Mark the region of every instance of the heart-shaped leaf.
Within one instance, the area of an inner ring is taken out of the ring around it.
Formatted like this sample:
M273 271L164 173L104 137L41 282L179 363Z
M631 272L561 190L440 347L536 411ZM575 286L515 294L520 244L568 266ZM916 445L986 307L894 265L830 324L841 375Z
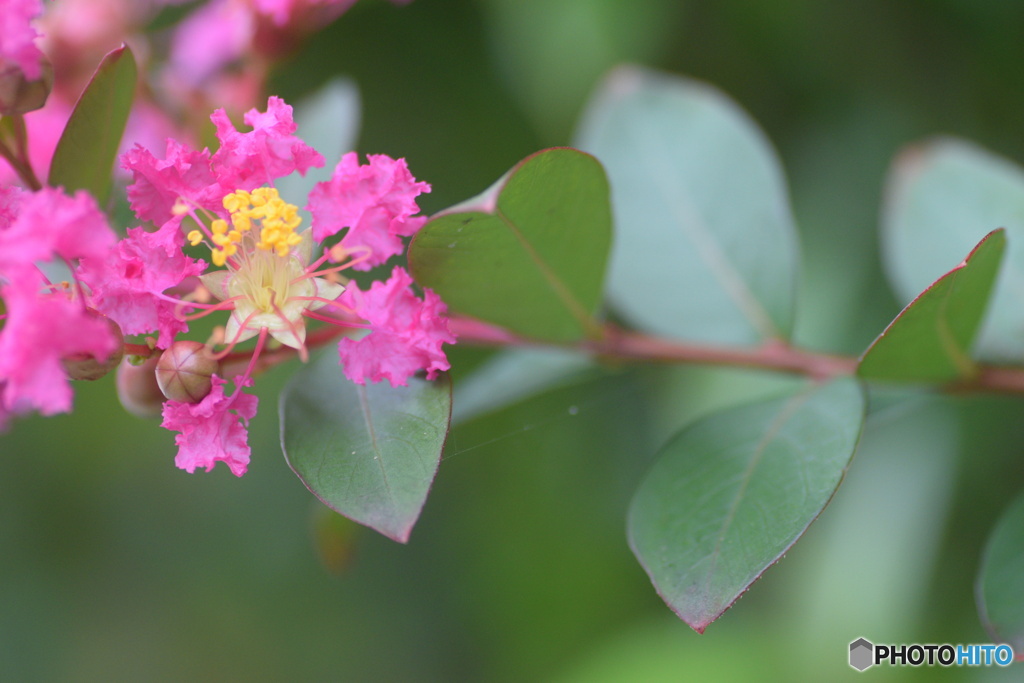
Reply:
M579 147L595 154L607 168L612 188L617 233L609 270L609 299L634 324L659 333L707 343L750 344L788 336L792 327L797 266L797 242L782 169L768 141L752 120L731 100L707 84L639 69L622 67L612 72L588 106L576 139Z
M706 417L682 430L661 450L660 457L635 494L628 519L630 545L665 602L696 631L702 632L791 547L828 503L841 481L854 451L864 419L865 403L858 381L844 378L791 395L735 408Z
M434 217L416 235L409 248L410 269L416 282L437 292L451 310L494 323L524 336L555 341L572 341L601 334L594 316L601 301L603 277L611 239L611 213L607 180L600 163L588 154L567 147L540 151L519 163L484 194Z
M405 543L419 515L438 468L450 420L451 386L446 374L434 382L411 377L408 387L393 387L386 383L359 386L346 379L334 353L326 352L295 374L280 398L282 447L289 465L311 492L330 508L397 541Z
M887 199L882 218L882 246L887 275L901 301L911 301L992 230L1006 227L1008 244L989 308L975 344L977 356L986 360L1012 362L1024 359L1024 310L1019 292L1024 291L1024 170L1007 160L963 141L941 138L926 145L910 148L896 159L887 184Z
M998 273L1006 241L1004 229L991 232L982 240L961 264L940 278L910 303L865 352L858 366L858 375L867 379L938 382L969 378L976 372L976 366L970 355L970 348L984 315Z
M995 642L1008 642L1016 652L1024 651L1024 496L1019 496L1001 518L989 538L985 549L976 587L976 597L982 621Z
M82 188L89 191L101 205L105 203L110 191L113 165L130 112L136 86L137 68L132 52L127 46L122 46L106 55L79 99L57 145L51 164L48 182L50 186L61 186L69 193Z

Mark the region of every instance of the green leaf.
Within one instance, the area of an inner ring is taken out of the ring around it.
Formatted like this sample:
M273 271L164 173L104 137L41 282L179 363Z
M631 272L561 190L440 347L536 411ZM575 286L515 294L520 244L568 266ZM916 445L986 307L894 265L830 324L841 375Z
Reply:
M841 482L859 437L866 407L858 381L848 378L808 387L799 393L723 411L705 418L682 430L661 450L660 457L635 494L628 519L630 545L664 600L687 623L699 633L718 617L796 541L827 504Z
M111 186L113 165L128 118L136 86L137 70L133 54L127 46L122 46L106 55L79 99L56 147L50 169L48 182L49 186L62 186L68 193L81 189L89 191L101 205L105 204Z
M611 213L607 180L601 165L592 156L567 147L541 151L523 160L486 192L433 218L416 234L408 253L414 280L438 293L452 311L500 325L523 336L554 341L572 341L601 335L594 316L601 301L604 273L611 240Z
M858 366L858 375L867 379L936 382L970 378L976 371L976 366L970 355L970 348L983 317L996 279L1006 243L1005 230L1000 228L986 236L960 265L940 278L910 303L868 348Z
M1016 499L998 522L986 545L976 587L976 595L981 619L995 641L1009 643L1017 653L1024 650L1024 495Z
M393 387L386 383L357 386L345 377L334 353L325 352L295 374L280 398L282 446L289 465L314 495L332 509L399 542L406 542L423 506L439 464L449 424L451 407L451 385L446 375L433 382L411 377L408 387Z
M617 233L609 273L609 299L633 324L658 333L706 343L749 344L789 336L793 323L797 257L796 233L788 202L782 169L770 145L755 123L727 97L710 86L687 79L634 68L621 67L611 73L588 107L576 139L579 147L595 154L605 164L611 181Z
M975 347L978 357L993 361L1024 360L1024 306L1020 305L1020 292L1024 290L1024 171L1011 162L963 141L942 139L906 150L895 160L887 185L887 199L883 213L882 246L887 275L901 301L910 301L995 228L1006 227L1008 246L987 315L981 327Z

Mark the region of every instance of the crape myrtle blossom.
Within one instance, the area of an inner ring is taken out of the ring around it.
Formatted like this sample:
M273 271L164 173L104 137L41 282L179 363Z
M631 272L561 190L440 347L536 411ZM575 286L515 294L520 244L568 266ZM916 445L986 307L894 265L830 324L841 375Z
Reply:
M363 293L342 274L348 268L367 269L402 251L401 237L411 235L424 223L414 198L431 187L412 178L404 161L375 155L362 167L354 154L345 156L329 181L318 184L308 201L315 228L303 229L297 206L286 201L273 186L275 179L324 165L324 158L295 135L292 109L279 98L270 97L265 111L250 110L243 119L251 130L240 132L221 109L211 115L220 145L215 153L168 140L163 160L139 146L122 156L122 164L134 177L128 189L129 202L139 219L156 224L155 232L136 228L101 260L86 260L81 275L91 290L95 307L132 334L157 333L157 350L181 344L190 319L224 313L227 321L216 329L201 352L229 367L248 357L246 371L233 378L234 389L228 394L226 378L208 372L201 397L190 391L165 401L162 426L178 432L176 465L190 472L222 462L238 477L248 468L247 424L257 411L257 398L245 393L262 352L288 347L307 359L307 321L323 322L337 329L321 328L317 343L344 332L363 334L359 341L344 337L337 348L346 376L357 382L389 380L393 385L405 385L411 375L422 370L431 378L450 367L441 347L456 340L447 327L444 303L428 289L422 299L413 292L411 279L401 267ZM202 245L209 249L209 263L186 254ZM249 339L257 340L251 354L234 348ZM330 237L333 246L314 244ZM174 367L162 370L176 377Z
M43 13L42 0L0 0L0 72L3 72L8 64L13 64L22 71L28 80L38 79L42 74L41 58L42 54L35 42L40 35L30 22Z
M92 197L81 191L70 197L58 189L46 188L34 193L8 187L0 189L0 298L3 304L0 333L0 427L8 414L37 410L46 415L70 410L72 397L64 362L78 356L106 360L120 348L121 340L108 322L92 310L87 292L77 283L52 284L38 267L45 262L61 261L75 271L79 260L102 257L114 244L116 237Z

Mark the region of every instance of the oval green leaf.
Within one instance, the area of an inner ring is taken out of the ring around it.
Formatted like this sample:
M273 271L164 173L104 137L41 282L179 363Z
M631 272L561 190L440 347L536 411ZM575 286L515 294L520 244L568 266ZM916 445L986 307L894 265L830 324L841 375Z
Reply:
M357 386L345 377L334 353L326 352L295 374L282 394L280 404L282 445L288 464L310 491L328 507L397 541L406 542L422 508L438 468L450 421L452 387L446 374L434 382L411 377L408 387L393 387L386 383Z
M882 380L940 382L969 378L976 373L976 365L970 354L971 346L980 325L996 280L1006 243L1005 230L1001 229L988 234L957 267L941 277L907 306L869 347L861 359L857 371L862 378Z
M434 217L417 233L409 248L409 262L414 279L439 294L451 310L502 326L518 334L538 339L565 342L599 336L601 329L594 317L602 298L602 287L611 238L611 215L607 178L599 162L588 154L567 147L540 151L519 163L484 194Z
M754 344L768 339L789 337L793 322L797 266L797 241L783 173L769 142L751 119L727 97L710 86L687 79L624 66L611 73L589 105L577 136L577 146L595 154L605 164L611 181L617 233L609 271L609 299L634 324L657 333L705 343Z
M846 378L808 387L799 393L735 408L711 415L682 430L661 450L660 457L639 488L631 504L628 523L630 545L666 604L699 633L720 615L794 544L827 504L841 482L858 441L866 406L859 382Z
M976 586L976 598L981 619L994 641L1009 643L1017 653L1024 651L1024 495L1016 499L997 524L986 545Z
M975 346L978 357L992 361L1018 361L1024 359L1024 307L1020 303L1019 292L1024 291L1024 171L1011 162L963 141L941 139L905 151L895 161L887 183L887 196L882 219L882 245L887 275L901 301L911 301L988 233L1000 227L1006 227L1008 245L986 318L983 322Z
M113 165L128 119L136 86L137 68L131 50L125 45L106 55L80 97L60 138L52 160L48 180L49 186L61 186L69 193L81 189L88 190L102 206L107 200L111 186Z

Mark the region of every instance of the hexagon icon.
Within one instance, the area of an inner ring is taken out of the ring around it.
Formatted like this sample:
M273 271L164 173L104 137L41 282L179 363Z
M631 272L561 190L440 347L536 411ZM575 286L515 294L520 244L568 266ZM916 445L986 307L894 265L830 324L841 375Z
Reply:
M849 650L849 665L859 671L863 671L873 665L873 644L862 637L850 643Z

